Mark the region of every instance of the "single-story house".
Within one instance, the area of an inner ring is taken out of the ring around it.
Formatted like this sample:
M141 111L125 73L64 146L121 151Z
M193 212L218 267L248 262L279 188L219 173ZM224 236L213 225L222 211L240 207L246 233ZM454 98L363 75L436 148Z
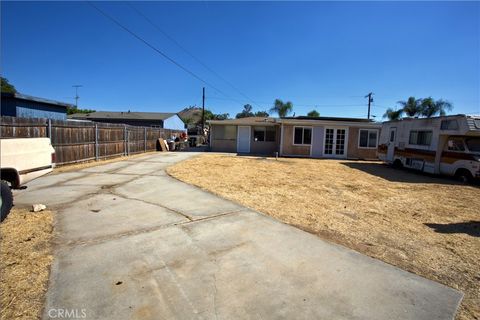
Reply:
M43 118L59 120L67 120L67 107L73 107L73 105L66 103L56 101L27 95L18 93L7 93L1 92L1 105L0 112L1 116L19 117L28 118Z
M366 119L352 118L322 117L296 117L274 118L252 117L228 120L210 120L210 147L213 152L232 152L248 154L259 154L272 155L277 152L281 156L309 157L318 158L377 159L377 147L381 124Z
M97 122L112 123L118 123L136 126L159 128L178 130L185 130L185 124L181 118L175 113L142 112L114 112L96 111L98 112L84 113L78 113L67 116L69 119L82 120L89 120Z

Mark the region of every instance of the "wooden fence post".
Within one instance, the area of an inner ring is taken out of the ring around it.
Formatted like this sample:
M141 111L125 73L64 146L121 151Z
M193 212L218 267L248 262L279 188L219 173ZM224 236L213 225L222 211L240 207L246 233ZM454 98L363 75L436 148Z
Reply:
M52 144L52 128L51 119L48 119L47 127L48 125L47 134L50 139Z
M144 127L144 152L147 152L147 129L148 128Z
M124 156L127 156L127 128L125 124L124 129Z
M98 161L99 159L99 152L98 135L98 124L95 124L95 160Z

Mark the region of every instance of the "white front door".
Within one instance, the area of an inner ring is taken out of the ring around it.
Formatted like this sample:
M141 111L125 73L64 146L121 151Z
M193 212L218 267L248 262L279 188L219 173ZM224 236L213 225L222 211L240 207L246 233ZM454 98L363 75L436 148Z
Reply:
M396 138L396 127L391 127L390 130L388 140L387 159L385 160L389 161L393 161L394 155L395 146Z
M251 126L238 126L237 139L237 152L240 153L249 153L250 151L251 130Z
M347 128L326 128L325 131L324 156L329 157L333 157L346 158L347 152L346 146L347 140Z

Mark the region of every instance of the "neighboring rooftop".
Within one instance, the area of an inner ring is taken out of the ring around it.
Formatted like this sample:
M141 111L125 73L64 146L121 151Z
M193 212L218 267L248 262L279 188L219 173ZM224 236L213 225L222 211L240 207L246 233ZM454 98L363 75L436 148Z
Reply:
M98 112L86 113L78 113L67 116L70 118L81 119L86 119L84 120L90 119L94 120L95 119L108 119L143 120L164 120L176 115L178 113L169 113L147 112L129 112L131 111L123 112L116 112L96 111Z
M2 91L1 96L7 98L14 98L22 100L31 101L47 104L54 105L66 108L69 107L74 107L74 105L68 103L56 101L57 100L52 100L28 95L19 93L7 93L3 92Z

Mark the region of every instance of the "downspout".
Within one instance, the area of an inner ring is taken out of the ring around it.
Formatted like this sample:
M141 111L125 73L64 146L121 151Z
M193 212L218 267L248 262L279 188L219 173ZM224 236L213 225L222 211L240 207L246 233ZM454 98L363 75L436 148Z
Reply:
M280 156L283 156L283 136L284 132L283 123L281 123L280 138Z

